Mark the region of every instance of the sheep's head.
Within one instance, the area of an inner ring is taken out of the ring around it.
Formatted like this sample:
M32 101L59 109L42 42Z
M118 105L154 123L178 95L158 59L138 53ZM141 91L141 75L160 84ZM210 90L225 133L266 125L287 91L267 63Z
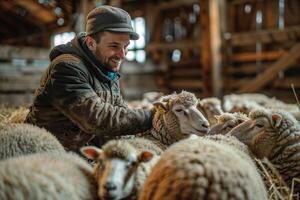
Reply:
M133 193L135 185L136 173L137 168L141 162L147 162L151 160L153 156L152 152L146 151L139 153L130 144L125 141L111 140L102 147L104 148L101 149L91 146L82 147L80 152L88 158L96 161L94 168L94 175L96 180L98 184L98 196L102 199L118 200L127 197Z
M247 144L254 154L255 155L260 158L265 157L269 158L277 152L277 149L291 141L297 137L299 138L300 136L298 132L298 137L294 134L299 128L297 121L289 113L282 111L274 111L263 109L258 109L260 110L255 110L250 113L250 120L246 121L238 126L232 130L229 134L236 136L239 140Z
M211 135L220 134L224 135L226 134L235 127L244 122L245 121L249 120L249 119L245 114L237 112L238 113L224 113L218 116L216 116L217 120L218 120L216 124L212 126L210 131L209 134Z
M197 107L205 116L208 120L211 126L217 123L217 118L215 117L223 113L223 111L221 107L221 101L218 99L213 97L211 98L207 98L200 100L199 98L198 102Z
M197 99L194 94L189 92L184 91L180 92L182 93L169 95L162 98L161 101L155 102L154 105L156 109L156 113L155 118L162 118L165 126L168 132L172 133L172 137L178 140L186 138L194 134L197 135L205 135L209 130L209 123L203 115L197 108Z

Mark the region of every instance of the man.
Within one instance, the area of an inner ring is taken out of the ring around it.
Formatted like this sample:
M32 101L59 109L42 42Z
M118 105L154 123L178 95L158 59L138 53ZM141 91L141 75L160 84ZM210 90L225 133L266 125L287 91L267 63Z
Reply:
M99 145L117 136L133 134L147 130L151 127L152 116L151 112L139 109L129 109L124 102L120 93L119 84L119 72L121 64L125 57L130 40L137 40L139 36L133 30L131 23L131 19L127 12L119 8L108 6L101 6L91 11L87 16L86 33L80 35L65 45L61 45L56 47L51 51L50 56L51 63L43 76L39 87L36 91L34 101L26 118L26 122L45 128L55 135L64 146L68 150L76 151L96 136L96 141L100 141Z

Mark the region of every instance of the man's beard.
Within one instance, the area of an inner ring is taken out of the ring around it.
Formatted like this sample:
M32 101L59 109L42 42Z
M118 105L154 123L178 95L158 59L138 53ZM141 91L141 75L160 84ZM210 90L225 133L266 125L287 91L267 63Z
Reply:
M98 50L97 48L95 53L96 57L101 64L102 66L111 71L117 72L118 71L119 71L121 63L121 60L117 58L116 59L120 60L118 64L113 64L115 65L110 64L110 60L113 59L114 61L114 58L113 57L107 58L105 58L105 55L104 57L99 49Z

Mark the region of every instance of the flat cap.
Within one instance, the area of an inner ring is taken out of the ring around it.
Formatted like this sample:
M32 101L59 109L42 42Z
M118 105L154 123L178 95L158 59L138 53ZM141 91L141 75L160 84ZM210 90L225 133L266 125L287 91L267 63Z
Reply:
M105 5L98 7L94 9L87 15L86 24L86 31L87 35L89 35L102 31L110 31L114 32L127 33L130 35L130 39L132 40L136 40L140 37L139 36L133 29L132 25L131 24L131 18L129 14L124 10L116 7Z

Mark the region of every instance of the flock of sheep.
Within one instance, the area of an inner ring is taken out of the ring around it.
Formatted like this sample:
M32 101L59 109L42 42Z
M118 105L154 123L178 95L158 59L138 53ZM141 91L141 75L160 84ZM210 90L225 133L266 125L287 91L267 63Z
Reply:
M292 193L299 198L300 188L300 110L298 105L284 103L276 99L260 94L234 94L224 96L223 100L212 98L198 99L190 92L182 91L182 93L156 97L155 93L148 96L139 105L135 104L130 106L139 106L148 109L155 109L152 128L146 132L138 134L132 138L112 140L101 147L87 146L81 148L81 153L86 159L74 153L66 152L57 139L46 130L27 124L0 123L0 200L22 199L36 199L108 199L112 200L125 199L153 200L170 199L213 199L250 199L257 200L272 199L254 159L268 159L279 173L285 183L292 189Z

